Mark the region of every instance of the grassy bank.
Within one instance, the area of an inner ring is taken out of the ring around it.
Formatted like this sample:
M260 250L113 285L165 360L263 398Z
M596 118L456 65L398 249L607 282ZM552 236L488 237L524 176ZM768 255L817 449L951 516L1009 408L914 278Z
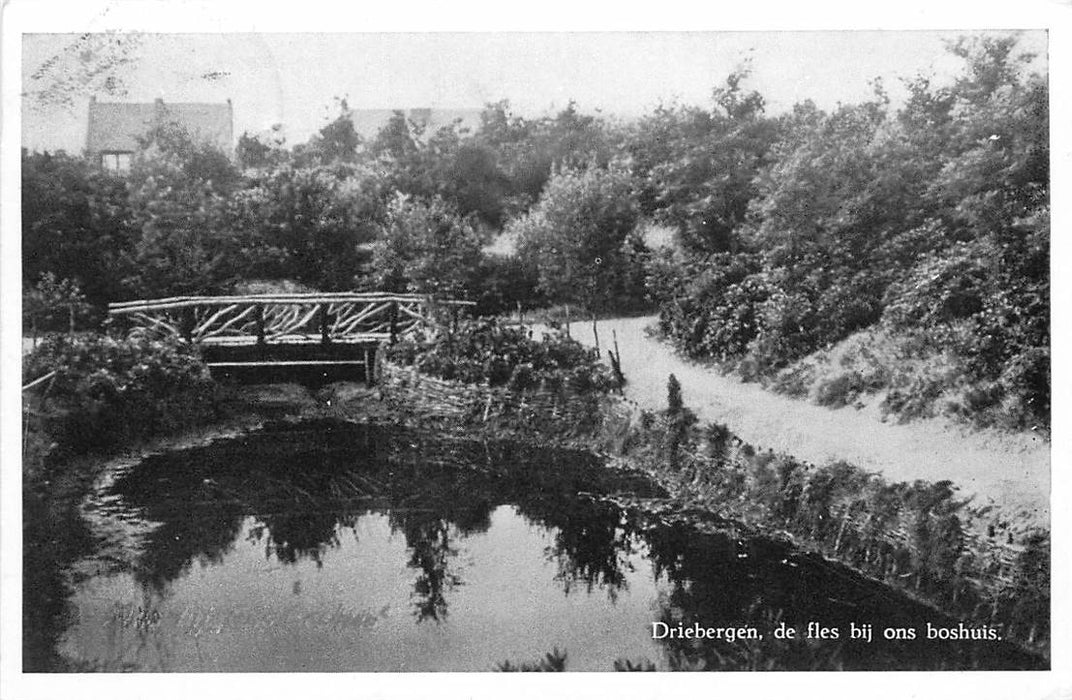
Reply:
M1013 431L1028 430L1049 439L1048 405L1040 409L1032 404L1039 392L1025 389L1030 383L1048 382L1047 363L1040 357L1037 366L1011 363L1001 375L992 379L975 378L965 371L961 361L950 351L918 340L913 336L877 327L855 333L829 348L811 354L789 365L766 380L769 387L778 392L834 408L849 405L877 404L882 415L901 422L937 417L943 417L977 427ZM1039 420L1040 413L1047 415L1047 420Z

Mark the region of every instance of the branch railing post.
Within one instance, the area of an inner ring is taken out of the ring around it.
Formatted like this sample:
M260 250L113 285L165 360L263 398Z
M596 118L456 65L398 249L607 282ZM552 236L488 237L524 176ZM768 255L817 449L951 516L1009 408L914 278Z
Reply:
M194 330L196 324L195 317L195 307L188 307L182 310L181 315L180 327L182 336L186 341L192 343Z
M258 303L255 307L255 323L256 343L258 347L263 351L266 345L265 320L264 306Z
M396 299L391 302L390 311L390 342L393 346L396 342L398 331L399 301Z
M329 322L328 304L321 303L318 307L319 320L321 340L321 344L325 346L330 345Z

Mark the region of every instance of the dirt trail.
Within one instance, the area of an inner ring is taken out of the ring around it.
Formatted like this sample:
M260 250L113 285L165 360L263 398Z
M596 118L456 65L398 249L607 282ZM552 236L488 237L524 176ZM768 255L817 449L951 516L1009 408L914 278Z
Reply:
M849 407L833 410L776 394L682 359L667 345L646 336L643 329L654 323L655 317L601 320L597 328L604 358L612 340L612 329L617 332L623 371L627 379L626 396L644 408L665 409L667 376L672 372L681 383L685 402L704 421L719 421L756 448L783 452L820 465L832 459L843 459L892 481L951 480L964 496L974 495L977 505L993 503L1010 515L1020 514L1036 522L1048 523L1050 495L1050 443L1032 434L1006 434L995 431L971 431L940 419L917 421L902 425L882 421L876 410ZM572 337L590 345L593 341L591 322L572 324Z

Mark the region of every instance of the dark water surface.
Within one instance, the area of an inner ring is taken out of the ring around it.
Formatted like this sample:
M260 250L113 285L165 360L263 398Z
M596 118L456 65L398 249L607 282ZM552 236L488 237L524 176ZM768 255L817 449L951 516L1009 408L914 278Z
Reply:
M565 654L566 670L609 671L624 665L670 669L875 669L1036 668L1044 662L1001 642L778 640L771 634L781 621L798 628L812 621L847 631L851 623L908 628L953 625L941 615L841 567L768 540L739 538L624 510L599 496L623 494L645 498L665 495L643 477L607 470L592 455L507 442L490 443L435 437L390 427L319 422L276 426L241 438L149 458L112 478L81 505L66 549L75 552L51 568L45 561L26 566L26 598L31 609L25 642L27 670L250 671L489 671L504 663L535 662L554 650ZM763 639L733 640L652 639L652 623L755 628ZM34 555L33 509L27 529L28 558Z

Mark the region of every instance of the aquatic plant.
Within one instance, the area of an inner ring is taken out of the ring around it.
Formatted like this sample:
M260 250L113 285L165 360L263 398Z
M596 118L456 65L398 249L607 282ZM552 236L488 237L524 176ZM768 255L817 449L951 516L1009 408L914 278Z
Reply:
M524 662L519 664L515 664L509 661L502 662L497 665L496 670L502 672L560 672L565 671L565 665L567 656L565 651L560 651L556 646L552 651L547 653L543 658L535 662Z

